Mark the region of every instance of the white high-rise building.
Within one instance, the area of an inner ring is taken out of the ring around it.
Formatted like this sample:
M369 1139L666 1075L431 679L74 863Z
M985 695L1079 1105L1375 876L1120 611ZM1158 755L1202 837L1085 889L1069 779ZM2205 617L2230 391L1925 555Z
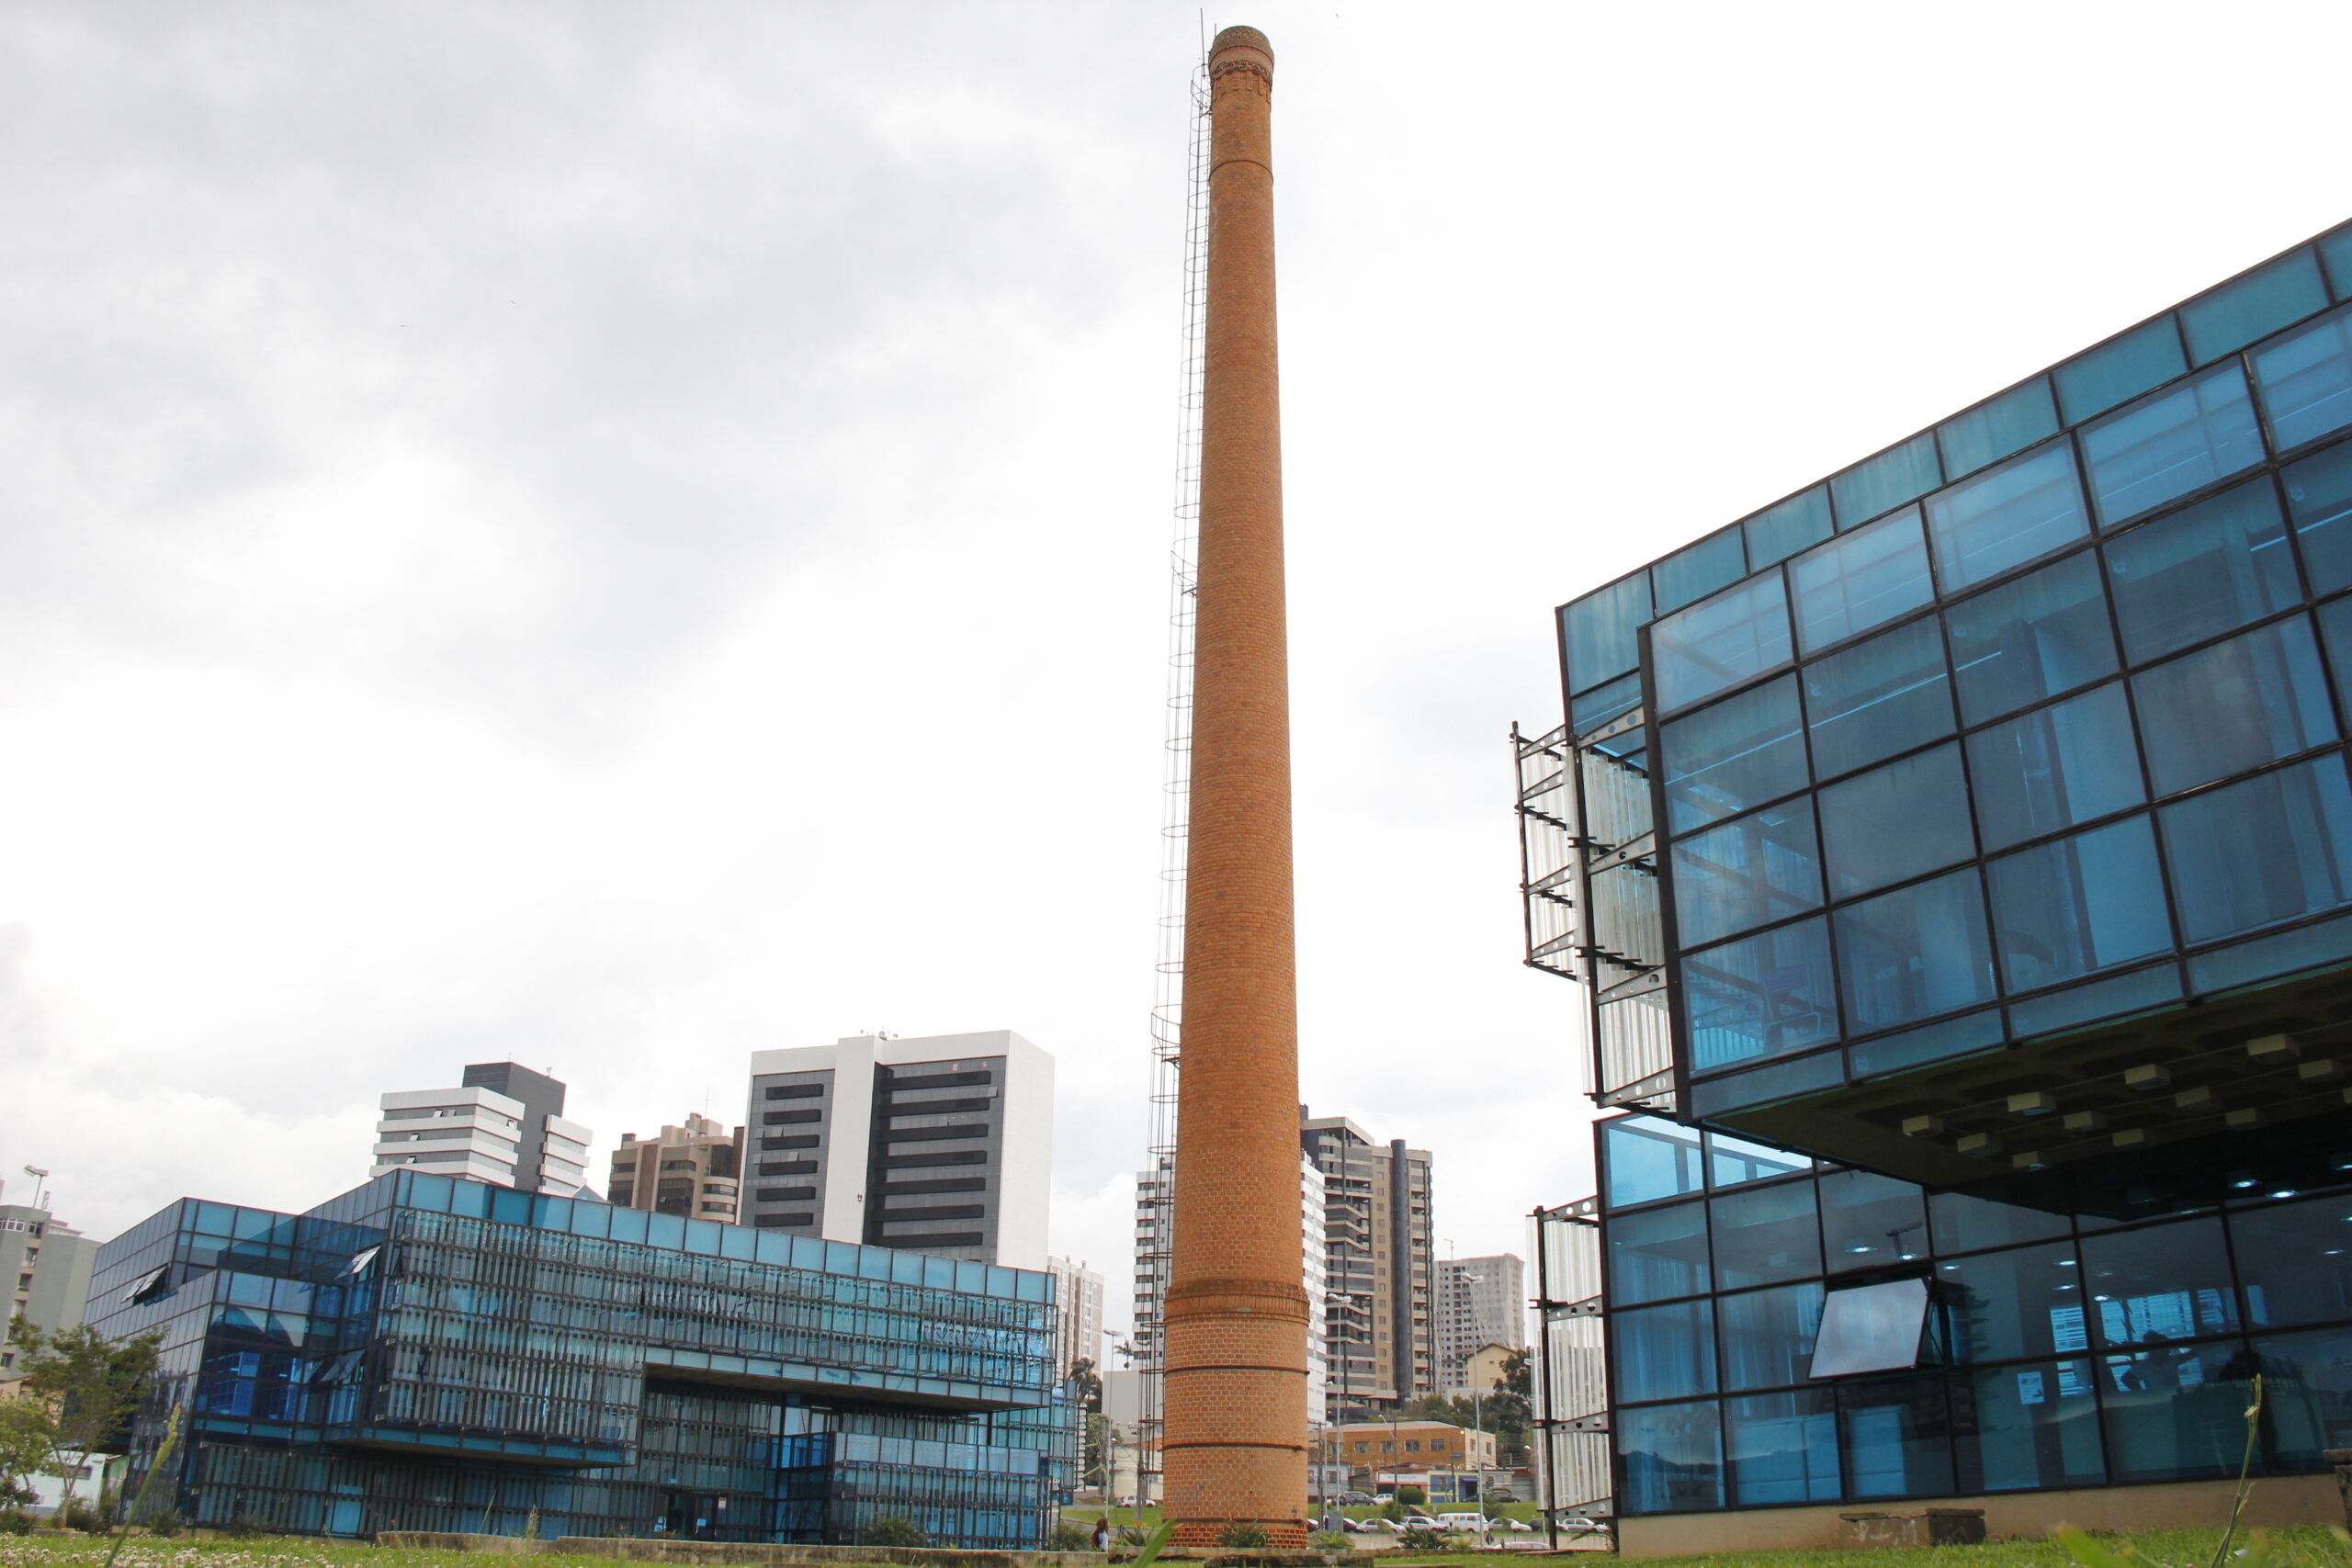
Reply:
M1527 1347L1525 1318L1527 1304L1523 1261L1513 1254L1440 1260L1437 1268L1436 1337L1442 1384L1449 1388L1461 1385L1469 1359L1488 1344L1523 1351Z
M1054 1059L1011 1030L924 1038L847 1036L831 1045L761 1051L752 1054L742 1224L831 1239L1031 1269L1046 1269L1052 1145Z
M591 1130L560 1116L566 1088L561 1082L509 1063L469 1065L459 1088L390 1092L380 1099L370 1178L410 1167L555 1196L572 1196L582 1190Z
M1059 1321L1057 1346L1057 1376L1068 1378L1080 1359L1089 1363L1098 1377L1103 1373L1103 1302L1105 1287L1103 1277L1078 1260L1052 1256L1046 1265L1056 1280Z

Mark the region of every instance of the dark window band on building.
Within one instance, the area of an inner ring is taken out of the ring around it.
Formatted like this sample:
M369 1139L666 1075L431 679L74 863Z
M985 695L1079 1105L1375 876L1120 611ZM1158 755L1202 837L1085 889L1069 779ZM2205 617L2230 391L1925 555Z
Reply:
M978 1247L985 1244L984 1234L978 1232L963 1232L914 1235L887 1235L872 1240L866 1244L901 1250L924 1251L954 1247Z
M988 1156L986 1150L949 1150L910 1155L885 1156L879 1163L884 1169L987 1163Z
M756 1174L762 1177L771 1177L816 1174L820 1168L819 1162L811 1160L793 1160L789 1161L762 1161L757 1164Z
M785 1213L756 1215L752 1223L757 1227L800 1226L815 1224L816 1216L810 1213Z
M760 1141L760 1148L767 1151L814 1148L820 1146L820 1137L814 1134L782 1136L763 1136Z
M988 1136L991 1129L985 1123L969 1123L947 1126L888 1130L884 1134L885 1141L891 1144L922 1141L940 1141Z
M987 1189L987 1179L980 1177L967 1177L885 1182L880 1189L884 1196L944 1192L981 1191Z
M813 1201L817 1195L817 1190L811 1186L786 1187L755 1189L754 1199L761 1202L802 1201Z
M822 1120L823 1111L817 1109L773 1111L763 1112L762 1119L763 1125L773 1125L819 1122Z
M893 1092L910 1090L970 1085L991 1085L995 1082L992 1071L979 1070L910 1077L894 1077L888 1086Z
M820 1097L823 1094L825 1087L822 1083L797 1084L770 1086L763 1090L765 1100L773 1100Z
M913 1221L940 1221L978 1219L986 1216L986 1206L979 1204L965 1204L901 1208L884 1208L882 1217L886 1224Z
M984 1097L907 1101L902 1103L894 1091L890 1113L894 1115L941 1114L968 1112L985 1113L999 1101Z

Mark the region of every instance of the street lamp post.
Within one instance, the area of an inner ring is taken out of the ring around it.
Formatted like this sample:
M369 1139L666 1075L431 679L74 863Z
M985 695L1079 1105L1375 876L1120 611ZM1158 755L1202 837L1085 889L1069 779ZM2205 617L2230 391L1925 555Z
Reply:
M33 1206L36 1210L44 1208L45 1182L51 1173L49 1170L26 1165L23 1168L26 1173L37 1178L37 1188Z

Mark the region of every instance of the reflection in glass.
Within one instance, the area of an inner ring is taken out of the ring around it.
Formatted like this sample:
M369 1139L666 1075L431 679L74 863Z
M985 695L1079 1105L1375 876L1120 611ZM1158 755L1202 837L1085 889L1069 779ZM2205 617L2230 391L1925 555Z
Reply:
M1927 1244L1926 1216L1919 1187L1862 1169L1827 1172L1819 1180L1826 1262L1831 1273L1913 1260L1925 1255Z
M1925 507L1939 581L1947 593L1975 584L2086 536L2090 530L2070 445L2062 440L1930 497Z
M1831 541L1796 558L1790 565L1801 649L1810 653L1930 603L1932 589L1919 511L1913 507Z
M1724 1193L1710 1200L1718 1289L1730 1290L1813 1277L1822 1273L1813 1182L1793 1181Z
M1708 1289L1710 1273L1703 1203L1694 1201L1612 1215L1604 1228L1610 1271L1610 1292L1613 1306L1692 1295Z
M1719 1131L1708 1134L1711 1183L1719 1188L1741 1185L1750 1181L1804 1171L1812 1165L1808 1156L1742 1139Z
M2013 992L2051 985L2170 949L2173 944L2152 826L2143 814L1994 861L1988 866L1996 943L2007 987Z
M2251 357L2256 380L2270 426L2274 447L2283 451L2352 424L2352 311L2339 310L2333 316L2256 352Z
M1772 1387L1804 1382L1821 1317L1823 1289L1817 1280L1719 1297L1724 1389L1730 1390Z
M1808 665L1802 673L1816 778L1835 777L1952 731L1954 725L1941 634L1934 617L1925 617Z
M2308 622L2299 616L2262 627L2143 671L2132 679L2148 770L2157 795L2166 795L2243 772L2335 739L2338 731L2317 649Z
M1959 745L1955 742L1890 763L1874 771L1823 788L1818 795L1833 899L1862 893L1969 858L1974 852Z
M1627 1514L1666 1513L1717 1509L1724 1506L1723 1449L1716 1402L1709 1400L1689 1404L1616 1411L1613 1415L1624 1487L1618 1507Z
M1855 1498L1950 1495L1953 1487L1945 1390L1942 1381L1905 1378L1853 1382L1838 1387L1848 1459L1849 1495Z
M2263 460L2264 449L2242 372L2234 360L2089 425L2080 433L2096 513L2101 527L2116 525Z
M1953 1427L1960 1490L1965 1494L2102 1484L2106 1476L2091 1362L2077 1359L1973 1372L1957 1379Z
M2340 757L2325 757L2204 792L2159 810L2159 822L2184 941L2198 942L2336 907L2352 898L2352 795Z
M2352 1447L2352 1329L2340 1327L2310 1333L2263 1337L2254 1340L2255 1364L2264 1378L2263 1435L2273 1470L2294 1472L2325 1471L2328 1450Z
M1930 1230L1934 1249L1939 1256L2065 1236L2070 1227L2067 1216L2023 1201L2032 1195L2009 1187L1964 1192L1948 1191L1932 1194L1929 1199Z
M2110 684L1976 733L1967 742L1978 827L1987 852L2142 803L2145 797L2128 706L2120 684Z
M2229 1223L2247 1320L2256 1326L2273 1327L2352 1318L2352 1198L2339 1196L2263 1207L2233 1214Z
M1670 829L1679 832L1716 818L1732 816L1803 787L1807 778L1798 707L1796 677L1788 675L1658 727Z
M2234 1339L2198 1346L2171 1346L2098 1357L2105 1416L2105 1435L2115 1483L2180 1480L2234 1475L2243 1456L2251 1371L2242 1341Z
M1664 615L1737 581L1747 573L1741 530L1736 527L1718 532L1654 563L1650 570L1657 614Z
M1959 604L1947 612L1960 706L1966 723L1974 724L2115 672L2118 660L2097 558L2083 552Z
M1833 1394L1824 1388L1748 1396L1724 1402L1725 1442L1735 1506L1837 1500L1841 1495Z
M2273 488L2266 478L2245 484L2112 539L2104 551L2127 659L2136 664L2242 626L2300 603L2301 595Z
M2085 1237L2081 1243L2085 1290L2091 1295L2090 1320L2098 1346L2109 1348L2156 1346L2236 1328L2239 1321L2220 1218L2211 1216Z
M1690 1032L1690 1070L1702 1073L1765 1057L1790 1054L1836 1039L1838 1027L1826 922L1815 919L1735 941L1683 957L1682 977Z
M1819 906L1822 898L1819 856L1810 804L1801 799L1790 807L1770 807L1678 841L1670 854L1679 942L1687 949Z
M2345 442L2284 468L2280 475L2298 542L2314 594L2352 587L2352 442Z
M1856 1033L1894 1027L1989 1000L1994 994L1991 954L1977 874L1966 870L1848 907L1836 915L1836 940L1841 962L1849 1028Z
M1614 1370L1611 1396L1618 1401L1634 1403L1709 1393L1715 1391L1715 1367L1712 1302L1702 1300L1611 1312L1608 1321L1608 1337Z
M1613 1209L1701 1190L1702 1184L1699 1132L1655 1117L1631 1114L1608 1121L1602 1126L1601 1149L1606 1169L1609 1203Z
M1908 1369L1919 1364L1930 1293L1926 1280L1907 1279L1831 1291L1826 1295L1809 1375L1816 1379Z
M1577 692L1636 669L1638 661L1637 630L1653 616L1647 572L1639 571L1567 604L1561 612L1571 689Z
M1941 1261L1937 1268L1938 1294L1951 1325L1953 1360L1978 1363L2080 1352L2088 1348L2086 1293L2072 1242L2061 1241Z
M1788 660L1791 656L1789 619L1781 573L1767 572L1655 622L1650 629L1653 672L1661 710L1671 710L1693 703Z

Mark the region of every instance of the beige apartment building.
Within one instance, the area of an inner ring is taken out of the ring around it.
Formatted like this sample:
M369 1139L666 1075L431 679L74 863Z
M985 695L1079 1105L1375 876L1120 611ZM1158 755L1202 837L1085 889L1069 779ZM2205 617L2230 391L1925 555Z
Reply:
M606 1195L613 1205L739 1224L745 1129L738 1125L730 1131L721 1122L699 1114L690 1114L683 1125L664 1125L654 1138L640 1140L633 1134L624 1134L611 1164Z

